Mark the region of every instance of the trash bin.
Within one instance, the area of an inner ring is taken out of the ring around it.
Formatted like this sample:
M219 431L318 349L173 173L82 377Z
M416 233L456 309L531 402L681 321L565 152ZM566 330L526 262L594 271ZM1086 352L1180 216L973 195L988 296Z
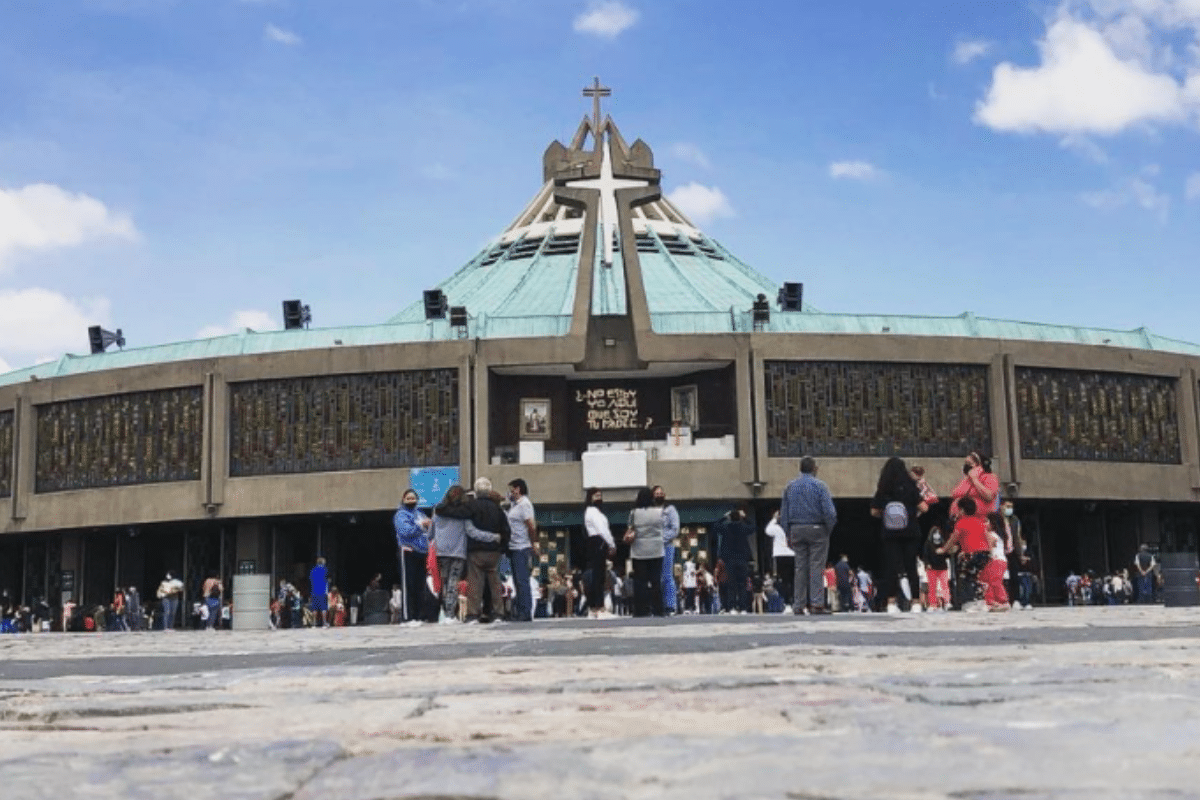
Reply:
M1200 606L1200 589L1197 585L1198 559L1196 553L1163 553L1158 557L1162 572L1164 605L1168 607L1187 607Z
M268 630L270 626L270 601L271 591L270 576L265 574L236 574L233 580L233 602L232 623L234 630Z

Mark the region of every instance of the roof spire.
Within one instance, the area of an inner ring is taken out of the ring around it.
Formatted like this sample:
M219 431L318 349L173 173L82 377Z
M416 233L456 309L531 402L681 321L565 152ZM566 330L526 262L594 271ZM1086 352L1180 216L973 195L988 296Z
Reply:
M598 77L596 75L593 86L583 88L583 96L593 98L593 137L597 150L600 146L601 103L600 98L611 96L612 92L611 88L602 86Z

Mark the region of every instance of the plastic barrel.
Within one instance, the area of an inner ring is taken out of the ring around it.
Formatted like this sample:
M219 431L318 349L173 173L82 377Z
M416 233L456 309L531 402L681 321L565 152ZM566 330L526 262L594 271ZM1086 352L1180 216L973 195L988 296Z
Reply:
M234 630L268 630L270 626L270 576L263 574L239 574L234 576L232 600L233 604L232 621Z
M1196 582L1198 568L1198 561L1196 553L1164 553L1159 556L1163 579L1164 605L1168 607L1189 607L1200 606L1200 590Z

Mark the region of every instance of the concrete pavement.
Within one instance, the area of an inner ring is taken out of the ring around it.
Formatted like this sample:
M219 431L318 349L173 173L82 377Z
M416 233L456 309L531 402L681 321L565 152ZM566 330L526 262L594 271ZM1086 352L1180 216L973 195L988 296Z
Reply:
M729 617L639 621L540 621L531 625L392 627L289 631L3 636L0 642L0 798L15 798L334 798L361 799L434 797L519 798L803 798L1200 797L1200 609L1096 607L993 614L846 615L827 618Z

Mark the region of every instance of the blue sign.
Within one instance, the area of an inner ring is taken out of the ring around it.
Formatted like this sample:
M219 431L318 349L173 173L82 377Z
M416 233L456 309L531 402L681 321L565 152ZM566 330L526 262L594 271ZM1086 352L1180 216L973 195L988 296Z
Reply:
M427 508L432 507L440 503L449 487L460 483L460 469L457 465L453 467L421 468L414 468L410 470L410 486L418 494L418 507Z

